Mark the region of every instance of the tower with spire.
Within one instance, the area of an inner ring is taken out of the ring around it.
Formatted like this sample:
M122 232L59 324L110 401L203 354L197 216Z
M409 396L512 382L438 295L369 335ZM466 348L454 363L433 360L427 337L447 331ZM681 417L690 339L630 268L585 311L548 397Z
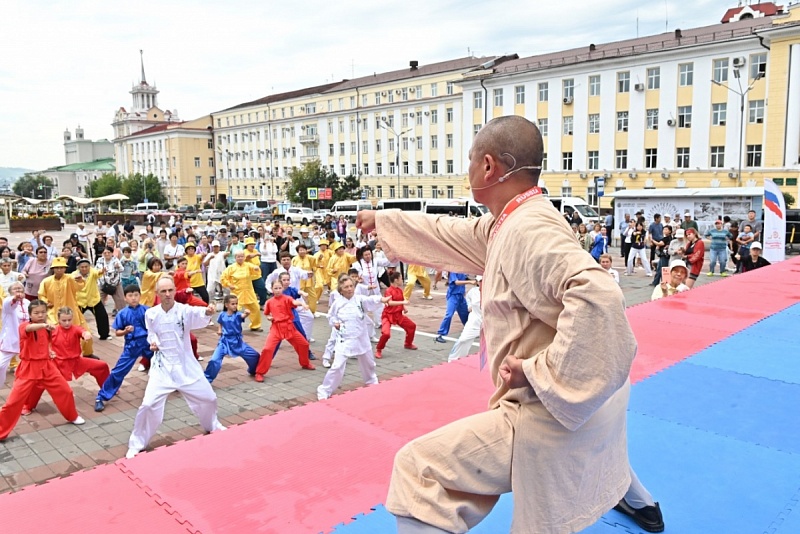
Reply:
M145 70L143 60L143 50L140 50L141 76L138 84L134 85L130 92L133 101L132 110L140 112L146 112L155 107L158 107L157 98L159 92L154 84L152 86L146 81Z

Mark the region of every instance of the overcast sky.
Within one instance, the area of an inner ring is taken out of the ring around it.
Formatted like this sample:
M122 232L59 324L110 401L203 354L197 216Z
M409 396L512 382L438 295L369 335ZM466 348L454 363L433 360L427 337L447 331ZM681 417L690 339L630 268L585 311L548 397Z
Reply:
M95 0L4 0L0 46L0 166L39 169L64 164L62 133L66 126L73 132L80 123L88 139L112 138L111 122L116 108L131 106L130 87L139 80L139 50L143 48L147 81L158 85L160 108L176 110L184 121L277 92L406 67L410 59L425 64L473 54L478 56L511 53L525 56L636 37L637 27L641 36L664 32L667 16L669 31L718 23L727 8L737 6L737 0L693 0L690 7L683 0L576 0L572 1L446 0L353 1L303 0L296 2L177 0L114 2Z

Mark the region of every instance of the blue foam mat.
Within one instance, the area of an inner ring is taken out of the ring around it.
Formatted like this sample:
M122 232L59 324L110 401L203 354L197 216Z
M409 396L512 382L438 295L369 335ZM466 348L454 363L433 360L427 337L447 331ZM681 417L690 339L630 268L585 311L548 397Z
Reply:
M800 384L800 352L794 344L790 345L782 341L771 338L738 334L722 341L686 360L690 363L778 381Z
M787 310L769 317L758 322L733 337L750 337L750 336L763 337L772 340L774 345L787 345L794 344L798 338L798 316L791 313Z
M686 534L724 533L728 534L764 532L771 526L782 534L796 534L797 530L791 530L800 520L800 510L793 510L791 500L800 487L800 455L787 453L635 413L630 413L628 430L631 462L639 477L662 505L667 532ZM381 506L373 513L359 517L352 523L337 527L336 534L396 533L393 517ZM511 495L505 495L487 518L470 532L474 534L497 534L509 531L513 507ZM583 534L639 533L640 529L626 517L611 510L596 524L584 530Z
M698 365L684 361L636 385L632 390L629 409L633 411L772 448L800 454L800 427L796 412L800 398L800 385L781 382Z

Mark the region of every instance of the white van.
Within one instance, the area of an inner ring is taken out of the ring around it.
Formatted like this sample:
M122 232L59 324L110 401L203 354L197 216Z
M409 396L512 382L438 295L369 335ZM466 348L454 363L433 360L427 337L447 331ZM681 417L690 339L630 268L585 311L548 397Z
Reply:
M270 207L269 201L265 200L239 200L234 203L231 209L237 211L242 211L247 212L251 211L255 209L266 209Z
M335 218L333 219L338 219L340 215L344 215L347 220L351 221L355 221L358 212L364 210L372 210L373 208L371 202L364 200L357 200L353 201L339 201L334 204L329 214Z
M469 205L468 201L453 199L432 199L427 201L423 211L428 214L439 215L447 215L451 214L454 216L466 218L469 212Z
M577 197L548 197L553 205L562 215L567 213L571 217L573 212L577 211L580 217L585 224L602 222L599 214L585 201L581 198Z
M134 207L135 212L143 212L158 211L159 208L157 203L139 203Z
M405 198L403 199L394 199L380 200L377 205L377 210L390 209L399 209L403 211L414 212L424 212L427 201L423 199L417 199Z

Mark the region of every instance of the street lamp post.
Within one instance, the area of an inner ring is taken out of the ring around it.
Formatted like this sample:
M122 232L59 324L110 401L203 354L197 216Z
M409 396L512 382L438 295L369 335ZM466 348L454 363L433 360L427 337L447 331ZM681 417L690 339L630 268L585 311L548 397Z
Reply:
M379 124L383 128L395 135L396 139L396 144L395 148L396 152L397 184L397 189L396 198L400 198L400 191L401 187L400 182L400 136L413 130L415 128L411 127L399 133L393 129L393 127L388 124L387 120L384 116Z
M714 84L724 88L740 97L740 110L739 133L739 153L737 179L737 186L741 187L742 183L742 171L744 151L744 138L743 140L744 128L745 104L746 96L752 89L756 82L764 76L764 72L759 72L746 89L742 87L740 67L736 67L733 72L738 84L738 91L737 89L713 79L711 80Z

